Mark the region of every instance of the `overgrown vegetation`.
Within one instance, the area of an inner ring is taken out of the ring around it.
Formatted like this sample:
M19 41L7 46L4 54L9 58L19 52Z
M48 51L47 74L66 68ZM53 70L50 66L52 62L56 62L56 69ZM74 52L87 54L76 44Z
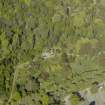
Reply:
M64 98L66 95L70 94L74 91L80 90L85 88L90 85L95 81L104 81L105 73L105 15L105 1L103 0L5 0L0 0L0 105L65 105ZM77 105L77 98L73 96L72 100L72 105Z

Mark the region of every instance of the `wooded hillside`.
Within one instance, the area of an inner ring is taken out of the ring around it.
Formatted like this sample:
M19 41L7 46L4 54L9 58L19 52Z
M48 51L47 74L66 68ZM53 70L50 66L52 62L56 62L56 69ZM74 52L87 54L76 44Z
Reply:
M92 85L93 82L97 81L99 82L104 81L105 73L105 0L0 0L0 105L64 105L64 97L74 91L80 90ZM78 101L77 97L72 97L72 105L77 105Z

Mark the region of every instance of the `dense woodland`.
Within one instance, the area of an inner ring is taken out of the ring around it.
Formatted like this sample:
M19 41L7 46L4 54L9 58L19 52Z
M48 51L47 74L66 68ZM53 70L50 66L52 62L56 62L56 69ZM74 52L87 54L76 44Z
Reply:
M102 82L105 78L105 0L0 0L0 105L65 105L64 98L66 96L74 91L80 90L92 85L94 81ZM72 96L72 105L78 105L79 98Z

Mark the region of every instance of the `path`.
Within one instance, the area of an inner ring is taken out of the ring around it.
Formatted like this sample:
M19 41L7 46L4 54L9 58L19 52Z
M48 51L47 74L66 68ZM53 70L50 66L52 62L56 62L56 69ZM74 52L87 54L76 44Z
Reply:
M11 91L10 96L6 105L8 105L12 98L13 92L15 87L15 83L17 79L18 75L20 69L30 64L29 63L27 60L27 62L20 64L18 64L15 68L14 76L13 80L12 87Z
M105 83L100 83L98 86L97 84L98 88L98 92L97 92L93 94L91 93L90 88L88 88L82 91L80 91L81 96L84 97L85 101L85 105L89 105L89 103L92 103L90 102L95 101L95 105L105 105Z

